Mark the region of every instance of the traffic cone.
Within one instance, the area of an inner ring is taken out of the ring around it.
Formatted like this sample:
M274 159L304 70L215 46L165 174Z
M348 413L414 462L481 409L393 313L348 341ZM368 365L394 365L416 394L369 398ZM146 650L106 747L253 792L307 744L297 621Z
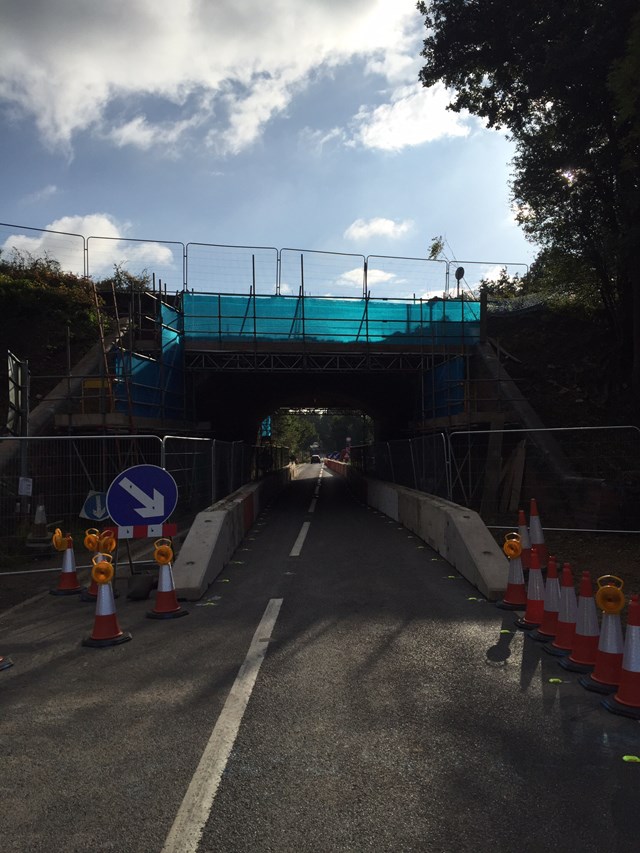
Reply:
M520 542L522 549L521 559L523 569L530 569L531 551L531 541L527 524L524 510L520 509L518 513L518 531L520 538Z
M9 658L0 656L0 671L10 668L13 664L12 660Z
M545 584L544 607L543 619L540 626L529 634L531 638L539 642L548 642L554 638L556 633L559 615L560 595L560 589L557 570L557 563L555 555L549 557Z
M544 536L542 527L538 512L537 503L535 498L531 498L530 503L530 509L529 530L532 548L535 545L538 551L539 564L543 568L547 567L548 557L548 550L545 544Z
M160 619L177 618L189 614L178 603L171 566L173 555L172 543L169 539L161 538L154 543L154 558L159 565L159 574L157 591L154 608L145 615L149 618Z
M94 556L92 574L98 585L98 590L94 626L90 636L82 640L82 645L90 647L105 647L123 643L132 639L131 633L122 631L119 625L116 613L115 602L111 582L114 572L110 556L101 554Z
M623 635L620 614L624 606L624 596L622 592L623 580L614 576L608 575L598 579L598 589L595 599L596 606L603 611L598 648L595 665L593 672L580 677L579 682L582 686L591 691L605 694L615 692L621 677L623 650ZM611 579L618 583L610 583ZM610 582L603 585L605 580Z
M497 608L508 610L517 610L525 608L527 599L521 559L522 550L519 533L510 533L505 536L505 541L503 545L503 550L509 561L508 583L504 598L496 603Z
M177 618L183 616L188 615L188 611L182 608L178 602L172 572L171 563L159 565L159 573L158 584L154 608L146 613L146 617L154 619L162 619Z
M579 592L576 625L571 654L567 657L563 658L558 661L563 668L571 671L584 673L594 669L597 652L599 636L599 627L591 580L589 572L585 571L582 575Z
M536 547L532 544L531 551L531 565L529 571L529 575L527 589L527 601L525 613L522 618L515 620L516 627L525 630L536 628L541 624L544 612L544 583L541 572Z
M77 579L75 558L73 547L73 538L68 534L65 538L57 528L52 539L55 548L60 551L64 551L61 572L58 581L58 586L54 589L50 590L50 594L55 595L68 595L81 593L82 588Z
M565 561L563 568L560 589L560 600L557 625L554 641L544 646L544 650L551 655L560 656L566 656L571 652L574 638L577 614L577 600L575 590L575 586L570 564Z
M603 707L612 712L635 719L640 721L640 600L638 594L633 594L629 604L622 664L619 685L615 694L602 700Z

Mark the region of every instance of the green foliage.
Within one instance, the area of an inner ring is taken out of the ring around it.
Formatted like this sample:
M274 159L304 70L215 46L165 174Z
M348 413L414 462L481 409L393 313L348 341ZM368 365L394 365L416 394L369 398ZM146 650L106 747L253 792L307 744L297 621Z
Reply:
M136 276L125 269L122 264L114 264L114 274L96 283L100 290L113 288L116 292L147 291L151 282L151 277L145 269L141 274Z
M2 346L10 349L22 358L29 358L36 353L66 351L67 342L90 345L97 339L98 320L92 283L87 279L62 271L58 262L48 258L33 258L27 254L14 251L8 258L0 258L0 315L2 319Z
M374 438L371 419L358 413L338 415L313 411L300 412L285 410L281 410L272 415L272 439L274 444L288 446L299 461L307 459L312 452L311 445L318 444L320 454L343 450L348 436L353 444L368 443Z
M426 87L442 81L453 90L450 110L466 110L485 119L489 127L506 128L516 145L512 194L519 211L518 220L529 238L544 248L539 281L570 290L573 296L590 304L596 294L606 310L619 347L617 371L631 364L634 389L640 392L640 304L637 281L640 270L640 104L637 83L640 66L640 16L636 0L618 0L615 4L592 0L569 3L553 3L531 0L523 4L504 0L431 0L417 3L427 26L420 79ZM561 283L566 274L572 280Z

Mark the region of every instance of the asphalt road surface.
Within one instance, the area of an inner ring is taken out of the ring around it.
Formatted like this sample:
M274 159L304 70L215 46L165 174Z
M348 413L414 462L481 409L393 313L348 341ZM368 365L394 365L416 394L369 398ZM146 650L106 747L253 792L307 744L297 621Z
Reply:
M0 654L11 657L15 666L0 673L0 853L103 853L318 853L374 851L378 853L544 853L623 853L640 850L637 826L640 768L640 723L611 714L536 643L513 627L514 614L498 610L408 530L353 500L343 481L317 465L310 465L261 516L201 602L185 604L189 616L164 622L144 618L153 602L117 600L118 619L133 641L101 650L80 645L93 627L95 605L49 595L0 617Z

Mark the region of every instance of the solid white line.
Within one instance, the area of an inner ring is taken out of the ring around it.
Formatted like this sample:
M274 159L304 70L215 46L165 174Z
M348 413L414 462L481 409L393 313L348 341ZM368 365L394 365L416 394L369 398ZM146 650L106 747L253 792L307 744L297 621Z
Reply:
M315 507L317 502L317 500L315 497L312 501L308 510L309 513L313 513L315 511Z
M239 730L241 721L267 650L267 641L275 625L283 599L270 599L261 621L253 637L250 647L211 735L162 849L162 853L196 853L218 789L220 781Z
M289 556L299 556L310 526L310 522L304 522L292 549Z

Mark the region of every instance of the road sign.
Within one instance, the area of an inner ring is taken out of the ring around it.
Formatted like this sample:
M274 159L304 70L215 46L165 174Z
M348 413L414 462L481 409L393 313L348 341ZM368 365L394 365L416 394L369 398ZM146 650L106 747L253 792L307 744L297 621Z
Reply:
M95 521L102 521L110 517L106 505L106 492L89 491L89 493L79 514L80 517Z
M159 525L171 515L177 503L178 495L177 485L173 477L161 467L152 465L137 465L125 470L114 479L107 492L106 501L108 514L116 525L125 527L139 525Z

